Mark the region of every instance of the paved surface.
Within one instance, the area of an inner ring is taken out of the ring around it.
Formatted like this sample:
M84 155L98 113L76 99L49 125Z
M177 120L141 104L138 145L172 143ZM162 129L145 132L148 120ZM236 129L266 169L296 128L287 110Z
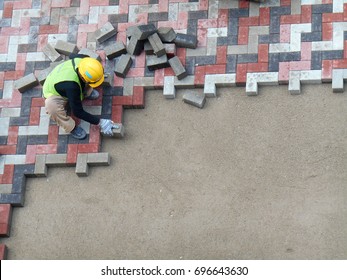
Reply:
M346 38L347 0L304 0L300 1L272 0L262 4L250 3L246 1L135 1L0 1L1 12L0 53L0 119L0 171L1 235L8 235L11 222L11 211L13 206L25 206L26 177L35 177L38 155L59 155L59 165L70 166L78 165L78 154L93 154L101 152L101 138L97 127L82 123L88 132L88 138L82 142L77 142L60 131L57 126L51 123L44 112L40 86L21 94L14 87L14 81L30 73L38 74L51 64L41 50L48 42L53 44L58 40L65 40L76 44L80 48L87 47L98 52L103 59L107 70L113 69L115 62L106 60L103 49L109 42L100 45L95 42L93 32L109 21L118 28L117 40L126 40L126 29L133 25L152 22L159 26L171 26L178 32L196 34L199 42L197 49L177 49L177 55L187 69L189 76L181 81L174 80L171 68L152 72L146 70L144 53L137 57L126 79L115 79L114 88L104 88L100 99L85 104L89 111L110 118L118 122L123 122L123 108L142 108L145 90L162 88L164 92L173 92L180 88L200 88L209 96L216 96L216 86L242 86L246 95L258 95L258 85L273 85L284 84L289 93L297 94L302 92L301 84L327 82L331 91L343 91L343 82L347 77L347 55Z

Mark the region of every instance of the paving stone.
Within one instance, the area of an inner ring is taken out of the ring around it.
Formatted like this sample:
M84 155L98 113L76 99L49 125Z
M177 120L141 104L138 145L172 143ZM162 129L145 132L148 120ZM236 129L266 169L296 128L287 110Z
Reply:
M36 155L35 166L34 174L38 177L46 177L47 175L46 157L46 155Z
M69 166L67 163L67 154L63 153L65 154L47 154L45 159L45 163L47 167L65 167Z
M199 108L203 108L205 104L206 100L205 95L203 94L199 94L192 92L191 92L183 95L183 101L188 104L192 105Z
M6 260L7 258L7 252L8 250L6 245L4 244L0 244L0 260Z
M236 86L236 74L219 74L215 75L205 75L204 93L206 97L216 97L217 95L217 86L221 87L232 86Z
M61 40L58 40L55 45L54 47L58 53L68 56L72 54L77 54L79 51L78 47L75 44Z
M101 62L102 62L102 60L99 54L98 54L94 51L90 49L86 48L82 48L78 53L78 54L85 55L89 57L93 58Z
M148 37L158 31L154 24L145 24L143 25L139 25L134 27L131 34L132 37L136 37L137 40L144 40L148 38Z
M87 164L91 166L109 166L111 161L111 157L110 157L109 153L88 153L87 156Z
M177 47L181 47L185 48L196 49L198 44L197 37L193 35L180 33L177 33L175 40L174 38L174 43L175 43Z
M165 43L164 46L165 46L165 50L166 54L169 59L175 56L176 56L176 45L173 43Z
M12 206L9 204L0 204L0 236L3 237L9 237L10 235L10 228L12 216Z
M172 99L175 98L175 88L174 84L175 78L174 76L168 76L164 77L164 84L163 93L164 97L168 99Z
M128 53L131 55L140 55L143 50L145 41L137 39L137 37L133 36L130 39L126 48Z
M40 84L43 85L47 77L51 72L54 69L51 67L49 67L45 69L40 71L37 76L37 79Z
M123 125L124 124L119 123L115 123L115 124L117 127L112 129L114 139L115 138L123 138L125 133L125 129Z
M23 207L24 205L24 199L25 199L24 195L20 194L14 194L10 193L12 194L0 194L0 204L11 204L12 206L19 207Z
M162 56L166 54L165 47L158 35L159 34L155 33L149 36L148 35L148 40L152 47L154 52L158 57Z
M174 42L175 39L177 35L173 28L169 27L160 27L159 29L158 27L157 33L163 43L170 43Z
M54 47L51 44L47 44L43 49L44 54L50 59L50 61L54 62L63 60L63 58L60 53L58 53Z
M149 41L145 41L144 46L144 50L146 55L154 55L154 51L152 46Z
M128 54L124 54L122 55L121 55L120 59L116 65L115 71L116 76L120 77L125 78L133 62L131 56Z
M14 86L17 89L22 93L38 85L38 81L35 75L33 73L19 79L15 81Z
M114 74L112 73L105 73L104 76L104 80L102 84L102 86L113 87L114 83Z
M332 78L332 88L334 93L340 93L344 92L344 70L342 69L333 69Z
M105 24L99 29L94 32L95 37L98 43L101 43L109 39L117 34L117 29L109 22L108 22Z
M184 78L188 75L180 60L177 56L174 57L170 59L169 58L169 63L175 74L178 79L180 80Z
M165 55L158 57L155 55L146 55L146 65L148 69L152 71L155 70L163 68L169 67L169 63L167 57L167 55Z
M75 172L79 177L84 177L88 176L89 172L89 167L87 163L88 155L87 153L81 153L77 155L76 167Z
M111 44L104 48L105 52L106 55L109 60L111 60L122 55L127 53L127 50L123 42L121 41L116 41L116 42Z

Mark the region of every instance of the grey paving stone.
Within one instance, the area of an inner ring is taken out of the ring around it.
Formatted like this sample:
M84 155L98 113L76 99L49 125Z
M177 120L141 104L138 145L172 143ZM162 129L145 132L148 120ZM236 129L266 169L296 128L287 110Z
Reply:
M154 53L153 47L152 46L149 41L145 41L144 46L144 50L146 55L153 55Z
M280 16L271 16L270 18L269 33L272 34L279 34L280 32Z
M322 32L320 31L316 32L304 33L301 34L301 41L303 42L307 42L322 41Z
M10 204L13 206L19 207L23 207L24 205L24 195L20 194L14 194L10 193L12 194L0 194L0 204Z
M135 36L131 36L131 37L126 48L128 53L131 55L139 55L143 51L144 45L144 41L142 40L137 39L137 37Z
M169 59L169 63L175 74L177 78L178 79L180 80L184 78L188 75L186 71L186 70L182 64L180 60L177 56L172 57L174 58Z
M237 55L237 63L256 63L258 59L258 54L239 54L241 55Z
M89 57L93 58L101 62L102 60L99 54L98 54L94 51L90 49L86 48L82 48L78 53L78 54L85 55Z
M8 71L14 71L16 66L16 63L0 63L0 70L1 72Z
M322 30L322 14L312 14L312 20L311 27L312 25L311 30L313 32L317 32L317 31L321 32Z
M67 167L68 165L66 161L67 159L67 154L63 153L65 154L47 154L46 157L45 163L47 167Z
M6 145L7 143L7 136L0 136L0 145Z
M128 54L122 54L118 62L116 65L114 72L115 72L116 76L120 77L125 78L133 62L133 61L130 55Z
M123 138L125 133L125 129L123 125L124 124L118 123L116 123L117 127L112 129L113 135L113 137L118 138Z
M165 55L166 51L165 52L165 47L158 35L159 34L155 33L149 36L148 35L148 40L152 47L155 54L159 57L163 55Z
M46 135L30 135L29 137L28 135L27 144L29 145L46 144L47 144L48 138L48 136Z
M105 95L105 92L103 95L102 106L102 110L101 114L104 115L111 115L112 111L112 96L110 95Z
M328 13L332 13L333 11L333 6L330 4L321 4L319 5L312 5L312 14L316 14L319 13L317 14Z
M103 80L102 86L113 87L114 83L114 74L113 72L111 73L105 73L104 76L104 82Z
M325 60L342 59L343 59L344 53L344 51L342 50L336 50L334 51L322 51L322 59Z
M60 53L58 53L56 49L51 45L48 43L42 50L45 55L50 59L50 61L54 62L63 60L63 58Z
M43 85L46 79L49 74L53 69L54 68L51 67L47 68L43 70L40 71L37 76L37 79L40 84Z
M77 155L76 167L75 172L79 177L83 177L88 176L89 172L89 167L87 163L88 154L86 153L81 154L81 153Z
M208 17L208 11L189 11L188 14L188 19L192 20L207 19Z
M155 13L148 13L148 22L166 21L168 20L168 12L159 12Z
M46 157L46 155L37 155L36 154L35 165L34 173L36 177L46 177L47 175Z
M197 42L197 37L193 35L180 33L176 33L177 35L175 39L174 38L174 43L175 43L177 47L182 47L186 48L195 49L197 46L198 40Z
M322 52L320 51L314 51L312 52L311 53L311 70L318 70L322 69Z
M55 46L54 47L58 53L63 54L68 56L74 53L76 54L80 51L79 50L76 44L75 44L61 40L58 40Z
M216 60L216 56L196 56L195 59L195 63L200 66L205 65L211 65L215 64Z
M22 53L35 52L37 51L37 44L19 44L18 47L18 53Z
M110 23L115 25L119 23L124 23L128 22L128 14L111 14L113 15L109 15L109 21Z
M57 153L61 154L66 153L67 153L68 137L70 136L66 135L60 135L58 136Z
M237 63L237 55L227 55L227 62L226 69L226 73L236 73Z
M296 61L300 61L301 59L301 52L291 52L287 53L280 53L279 62L285 62Z
M160 27L159 29L158 27L157 33L163 43L172 43L176 37L177 36L176 33L173 28L169 27Z
M196 37L198 28L198 24L197 20L188 20L187 32L185 33L193 35L195 35Z
M108 22L105 24L99 29L94 32L95 37L98 43L101 43L109 39L117 34L117 29L109 22Z
M87 164L91 166L109 166L111 161L111 157L110 157L109 153L88 153L87 156Z
M27 136L18 136L17 141L16 154L20 155L21 154L26 154L27 142ZM11 126L11 123L10 124Z
M157 30L157 29L154 24L146 24L135 26L133 30L132 31L132 36L135 36L138 40L142 40L147 39L150 35L154 34Z
M33 61L28 61L30 62L26 62L25 64L25 68L24 75L22 76L26 76L29 75L33 73L35 73L35 62Z
M192 105L199 108L203 108L205 104L206 100L204 94L199 94L191 92L183 95L183 101L188 104Z
M121 41L116 41L116 42L111 44L104 48L105 52L106 55L109 60L111 60L122 55L127 53L127 50L123 42Z
M29 89L30 89L38 85L38 81L34 74L30 74L21 78L20 79L15 81L14 86L17 89L22 93L23 93Z
M269 54L269 72L278 72L279 70L279 63L280 55L279 53L275 53L273 54Z
M160 56L162 57L158 57L155 55L146 55L146 65L148 69L152 71L155 70L163 68L169 67L169 65L168 60L166 55Z

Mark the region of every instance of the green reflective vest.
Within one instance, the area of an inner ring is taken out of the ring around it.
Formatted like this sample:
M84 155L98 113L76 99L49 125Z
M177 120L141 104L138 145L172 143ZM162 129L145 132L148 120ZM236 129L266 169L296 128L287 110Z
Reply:
M44 83L43 88L43 95L46 99L47 98L51 96L60 96L60 94L56 91L55 86L58 83L65 81L71 81L75 82L79 85L80 89L80 96L82 101L84 98L84 96L79 78L77 73L76 70L81 60L81 58L74 58L76 59L69 60L62 63L55 67L52 71L47 77ZM74 68L73 61L75 65L75 67Z

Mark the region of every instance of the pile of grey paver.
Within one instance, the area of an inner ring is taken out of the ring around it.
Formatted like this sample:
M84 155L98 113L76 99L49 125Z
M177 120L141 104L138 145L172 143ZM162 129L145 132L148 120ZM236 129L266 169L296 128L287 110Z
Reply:
M132 56L140 55L144 50L146 55L146 67L151 71L167 67L171 67L179 80L186 77L187 73L179 58L175 55L176 51L176 47L190 48L195 49L197 46L197 40L196 36L180 33L176 33L171 27L161 27L157 29L154 24L145 24L147 25L132 26L128 28L126 32L128 40L126 47L123 42L119 41L105 47L105 53L108 59L113 59L120 56L120 58L116 65L114 73L119 77L125 78L133 62Z

